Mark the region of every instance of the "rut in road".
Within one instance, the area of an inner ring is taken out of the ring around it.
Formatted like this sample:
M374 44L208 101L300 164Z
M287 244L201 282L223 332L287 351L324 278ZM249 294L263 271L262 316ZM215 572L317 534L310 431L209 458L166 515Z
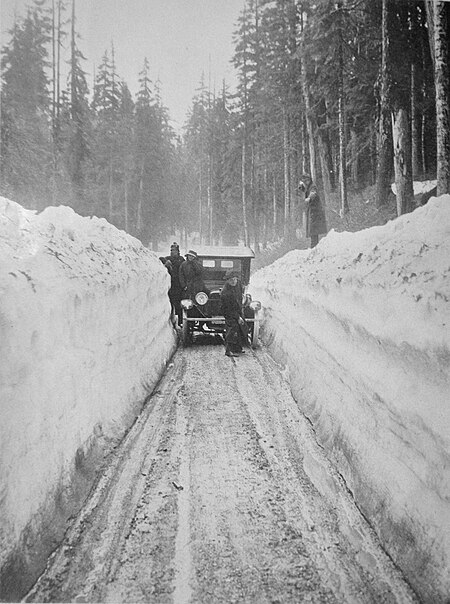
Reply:
M325 458L310 425L291 396L282 372L262 348L232 360L224 356L222 346L209 342L178 351L157 390L110 463L98 485L44 573L25 600L45 602L261 602L374 603L416 602L415 596L381 548L372 530L358 511L348 490Z

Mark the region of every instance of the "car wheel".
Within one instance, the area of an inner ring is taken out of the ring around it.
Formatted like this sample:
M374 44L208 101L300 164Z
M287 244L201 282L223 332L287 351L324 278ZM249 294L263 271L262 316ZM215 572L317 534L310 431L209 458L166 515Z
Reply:
M259 344L259 325L258 314L259 313L255 312L254 320L251 332L251 345L253 349L257 348Z
M190 333L189 323L187 319L187 314L185 309L183 309L183 313L182 334L182 342L185 347L190 345L191 344L192 336L191 331Z

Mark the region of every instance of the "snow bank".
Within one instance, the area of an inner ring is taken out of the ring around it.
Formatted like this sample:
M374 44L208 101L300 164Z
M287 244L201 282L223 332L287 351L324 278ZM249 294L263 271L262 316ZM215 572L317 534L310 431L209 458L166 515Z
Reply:
M68 207L48 208L38 215L0 197L0 379L1 411L0 434L1 451L0 482L0 560L5 578L26 585L27 571L35 562L37 550L54 547L55 533L64 529L67 512L73 512L91 485L101 458L130 426L156 382L176 343L169 319L170 307L167 294L170 277L155 255L133 238L101 219L80 217ZM14 595L17 586L4 585L1 590Z
M426 601L442 602L450 591L450 334L450 195L430 199L428 204L383 226L354 233L329 233L314 250L291 252L272 265L255 273L250 282L250 291L265 307L263 335L276 357L286 363L294 396L315 427L319 441L327 450L345 479L356 500L377 531L390 554L405 572L412 584Z
M429 192L437 186L437 180L426 180L424 181L413 181L413 190L414 196ZM391 183L391 189L394 195L398 194L396 188L396 183Z

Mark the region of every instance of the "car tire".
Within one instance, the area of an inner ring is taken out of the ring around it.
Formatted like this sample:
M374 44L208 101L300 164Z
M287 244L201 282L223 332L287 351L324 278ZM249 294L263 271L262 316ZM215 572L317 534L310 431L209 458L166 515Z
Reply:
M251 334L251 346L254 350L255 349L259 346L259 323L258 314L259 313L255 312L254 319L254 321L252 325Z
M182 334L182 340L183 346L188 347L191 343L192 339L192 335L190 331L188 319L187 321L187 313L185 309L183 309L183 313Z

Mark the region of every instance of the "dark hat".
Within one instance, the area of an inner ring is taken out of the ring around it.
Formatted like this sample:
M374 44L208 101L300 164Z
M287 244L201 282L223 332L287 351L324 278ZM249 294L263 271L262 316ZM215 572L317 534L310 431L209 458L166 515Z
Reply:
M300 180L302 181L307 180L311 180L312 182L312 178L310 174L308 173L303 173Z
M198 256L196 252L192 250L189 250L186 254L186 256L191 256L195 258L198 258Z
M231 269L229 269L225 274L225 279L228 280L233 278L234 277L240 279L241 276L239 272L235 270Z
M312 178L308 173L304 173L301 177L297 187L297 189L302 191L306 191L308 185L306 185L304 181L309 181L310 183L314 182L312 180Z
M173 242L170 247L170 249L175 249L179 250L179 244L177 242Z

